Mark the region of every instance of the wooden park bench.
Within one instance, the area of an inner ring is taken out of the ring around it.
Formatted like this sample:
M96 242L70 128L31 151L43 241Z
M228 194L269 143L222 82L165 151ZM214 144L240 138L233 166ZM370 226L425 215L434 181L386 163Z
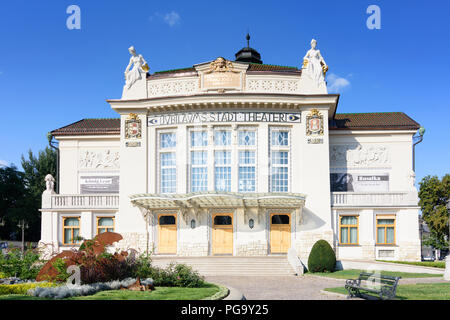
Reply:
M396 291L398 283L401 277L395 277L374 273L368 273L362 272L357 279L350 279L346 280L345 288L349 292L348 299L355 296L362 297L362 292L368 292L373 293L378 295L381 300L385 300L394 299L396 295Z

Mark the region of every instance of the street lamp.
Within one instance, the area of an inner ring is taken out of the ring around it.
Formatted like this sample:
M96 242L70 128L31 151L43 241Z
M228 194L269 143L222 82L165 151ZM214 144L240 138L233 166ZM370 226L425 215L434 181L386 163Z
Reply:
M449 232L448 239L447 239L449 242L449 249L448 253L446 257L446 266L444 275L444 279L448 281L450 281L450 198L448 199L447 200L447 206L446 204L447 211L449 215Z
M425 132L425 128L424 127L420 127L418 131L417 130L418 136L416 135L413 136L413 156L412 154L413 162L413 171L415 171L415 146L421 142L423 141L423 137Z
M24 230L29 228L28 224L23 220L21 220L17 226L22 229L22 258L23 260L24 250Z

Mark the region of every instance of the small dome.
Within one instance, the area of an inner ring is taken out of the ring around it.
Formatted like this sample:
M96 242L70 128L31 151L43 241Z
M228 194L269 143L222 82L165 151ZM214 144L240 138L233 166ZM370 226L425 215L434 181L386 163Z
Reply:
M258 51L257 51L249 46L250 35L248 33L246 37L247 43L247 47L245 47L238 51L235 55L236 59L235 61L245 62L252 63L262 64L261 56Z

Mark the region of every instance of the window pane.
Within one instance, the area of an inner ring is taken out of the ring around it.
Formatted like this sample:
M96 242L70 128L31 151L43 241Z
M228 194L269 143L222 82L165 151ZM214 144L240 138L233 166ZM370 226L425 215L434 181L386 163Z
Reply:
M255 146L256 144L256 132L254 131L239 131L238 138L240 147L241 146Z
M357 242L357 228L355 227L351 227L350 230L350 243L352 244L356 244Z
M344 225L357 225L357 217L353 216L342 216L341 219L341 224Z
M175 217L173 216L160 216L159 220L159 224L162 225L175 225L176 221Z
M218 130L214 132L214 142L216 146L227 146L231 145L231 131L219 130Z
M192 147L196 147L207 146L208 143L207 138L207 132L205 131L192 131L191 134L191 145Z
M244 164L255 164L255 151L240 151L239 154L239 164L243 165Z
M74 238L73 239L73 243L78 243L82 240L76 238L80 237L79 236L79 228L74 228L73 230L73 234Z
M72 229L70 228L66 229L64 229L64 243L72 243Z
M271 178L271 191L274 192L287 192L288 190L288 168L286 167L272 167Z
M230 165L231 163L231 152L229 151L215 151L215 164L218 165Z
M77 218L68 218L64 219L64 226L79 226L79 219Z
M207 168L205 167L193 167L191 173L191 192L207 191Z
M394 242L394 228L392 227L388 227L386 231L386 243L393 244Z
M386 243L385 240L385 229L384 227L381 227L377 228L377 242L380 243Z
M343 227L342 229L341 227L341 243L349 243L348 240L348 229L347 227Z
M176 169L174 168L163 168L161 171L161 192L164 193L175 193L176 191Z
M214 217L214 225L231 225L232 223L232 221L231 216L226 216L218 215Z
M272 158L271 160L274 165L284 165L288 164L288 152L286 152L272 151Z
M161 153L161 166L176 166L176 160L175 153Z
M274 146L287 146L289 145L288 136L288 131L272 131L271 134L271 144Z
M239 170L239 192L254 192L255 190L255 167L240 167Z
M98 221L98 226L112 226L114 225L114 221L112 217L106 217L102 218L99 218Z
M161 139L161 143L160 147L163 148L171 148L176 147L176 134L174 133L163 133L160 135Z
M218 191L227 191L227 192L231 191L231 168L229 167L216 167L215 170L215 190Z
M272 218L272 224L289 224L289 216L287 215L273 215Z
M191 164L194 165L206 165L207 163L207 151L192 151L191 154Z
M394 223L394 219L378 219L378 224L381 225L393 225Z

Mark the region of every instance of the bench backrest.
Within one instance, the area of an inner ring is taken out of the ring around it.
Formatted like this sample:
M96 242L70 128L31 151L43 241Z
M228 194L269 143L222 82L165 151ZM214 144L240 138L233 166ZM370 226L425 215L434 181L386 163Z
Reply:
M367 273L365 272L360 274L358 279L361 281L365 281L369 282L380 283L385 286L396 286L398 282L401 277L397 277L389 276L377 273Z

